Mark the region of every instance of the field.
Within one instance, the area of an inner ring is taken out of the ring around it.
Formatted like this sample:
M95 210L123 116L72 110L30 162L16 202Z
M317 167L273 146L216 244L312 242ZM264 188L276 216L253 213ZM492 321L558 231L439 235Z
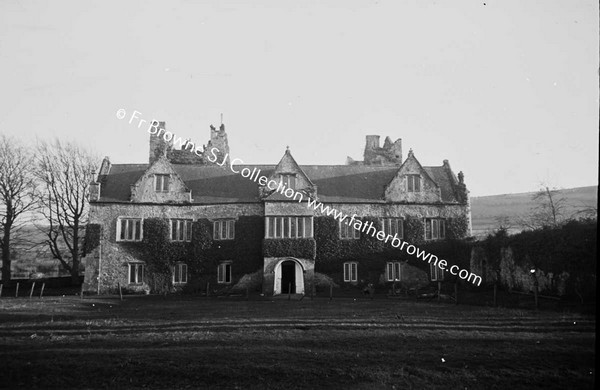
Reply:
M512 228L510 233L517 233L522 230L518 225L517 221L531 212L536 205L532 199L533 193L517 193L515 194L509 194L475 197L471 197L472 215L473 235L478 236L484 236L491 232L499 227L498 218L509 218ZM565 198L565 209L562 211L565 217L571 216L584 209L597 206L597 186L590 186L559 190L560 191L556 198Z
M595 316L565 312L494 308L394 299L308 299L303 300L211 298L184 296L105 298L46 297L42 299L0 298L0 387L30 388L253 388L464 389L594 388Z

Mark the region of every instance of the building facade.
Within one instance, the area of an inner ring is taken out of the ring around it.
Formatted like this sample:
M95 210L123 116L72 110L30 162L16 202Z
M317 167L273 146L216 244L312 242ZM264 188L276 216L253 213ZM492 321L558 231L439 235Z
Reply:
M363 162L348 158L346 165L299 165L288 148L277 165L236 165L229 152L225 127L212 128L209 144L200 148L190 143L181 144L176 150L162 121L160 131L150 136L148 164L112 164L105 158L90 192L90 226L87 243L85 289L91 292L108 293L124 287L136 291L152 291L165 286L170 289L185 288L200 291L206 288L227 290L251 281L267 295L287 293L307 294L325 278L339 285L349 286L382 285L392 282L430 281L442 279L445 275L434 267L421 269L412 265L410 259L387 243L373 237L371 228L408 241L425 243L469 236L472 229L469 198L462 173L454 174L447 160L440 166L422 166L412 151L403 160L401 140L393 142L387 137L382 148L378 136L367 136ZM301 198L287 196L272 183L278 183L279 188L292 189ZM370 229L360 229L346 223L351 217ZM342 223L329 211L334 209L348 218Z

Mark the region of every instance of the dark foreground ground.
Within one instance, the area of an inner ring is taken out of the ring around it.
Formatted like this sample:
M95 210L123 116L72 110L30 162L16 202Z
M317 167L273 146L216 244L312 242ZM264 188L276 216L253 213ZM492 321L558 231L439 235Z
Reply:
M42 299L0 298L0 388L161 388L274 388L503 389L594 388L595 317L570 313L491 308L388 299L357 299L251 300L190 297L128 297L123 301L107 298L48 297Z

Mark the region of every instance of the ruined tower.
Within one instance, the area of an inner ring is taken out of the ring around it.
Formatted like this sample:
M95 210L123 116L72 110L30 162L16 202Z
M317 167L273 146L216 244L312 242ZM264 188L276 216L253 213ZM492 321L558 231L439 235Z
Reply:
M195 143L191 140L182 138L179 134L168 133L165 140L166 126L165 122L159 122L156 134L150 134L149 143L149 163L151 164L164 154L170 162L176 164L195 164L202 165L207 164L214 158L211 152L212 147L219 149L216 153L218 162L221 162L229 152L227 136L223 123L218 130L214 126L210 125L210 139L207 145L203 145L200 143ZM166 139L171 139L171 141L166 141Z
M215 153L218 157L217 161L221 162L229 153L228 142L224 124L221 124L218 130L212 125L210 127L211 130L210 139L206 148L206 152L212 157L211 148L217 148L219 153Z
M389 137L386 137L383 147L379 147L380 139L380 135L366 135L366 143L364 153L364 159L363 163L366 165L400 165L402 162L402 140L398 139L393 143Z

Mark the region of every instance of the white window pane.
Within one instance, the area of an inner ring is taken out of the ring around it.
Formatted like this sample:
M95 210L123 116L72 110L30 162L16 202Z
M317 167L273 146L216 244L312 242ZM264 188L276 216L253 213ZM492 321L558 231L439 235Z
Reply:
M284 217L283 220L283 238L289 238L290 236L290 231L289 233L290 227L290 218L288 217Z
M306 231L305 237L312 237L312 218L310 217L305 217L306 221L305 222L305 233Z
M232 221L228 221L228 238L230 239L234 239L235 233L234 234L235 221L231 220Z
M267 220L267 233L268 231L267 236L269 238L274 238L274 218L272 217L268 217Z

